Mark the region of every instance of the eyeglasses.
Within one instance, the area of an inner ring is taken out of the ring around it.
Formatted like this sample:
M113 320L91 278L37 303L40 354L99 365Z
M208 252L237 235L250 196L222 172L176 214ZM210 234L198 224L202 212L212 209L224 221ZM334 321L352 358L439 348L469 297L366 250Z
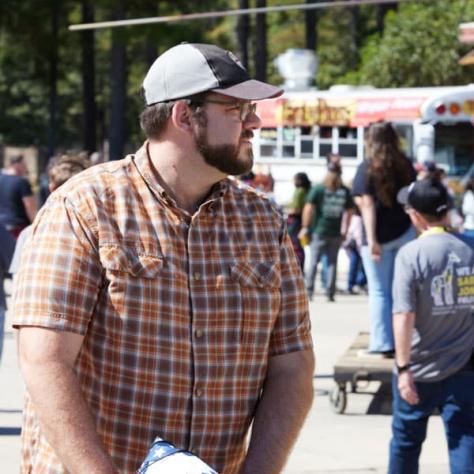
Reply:
M257 104L255 103L239 101L223 101L211 99L203 99L202 101L190 100L190 104L203 105L207 103L226 105L231 109L239 109L239 117L242 122L246 121L250 115L256 113Z

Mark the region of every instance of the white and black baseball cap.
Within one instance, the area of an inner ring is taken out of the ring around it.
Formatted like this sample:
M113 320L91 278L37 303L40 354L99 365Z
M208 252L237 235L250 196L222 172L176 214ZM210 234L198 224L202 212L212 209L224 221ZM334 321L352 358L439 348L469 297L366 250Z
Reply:
M452 200L446 187L436 178L430 177L416 181L405 187L400 190L397 195L397 199L400 204L409 206L421 213L435 216L439 216L443 214L452 207Z
M277 97L282 94L283 90L275 86L256 80L252 79L235 55L231 52L209 44L184 43L171 48L158 57L150 68L144 80L143 85L145 100L147 105L188 97L204 92L210 91L245 100L259 100Z

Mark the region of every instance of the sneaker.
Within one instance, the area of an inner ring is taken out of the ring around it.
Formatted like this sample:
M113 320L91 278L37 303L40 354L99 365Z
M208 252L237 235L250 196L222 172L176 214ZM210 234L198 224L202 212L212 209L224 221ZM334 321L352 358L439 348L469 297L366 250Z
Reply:
M335 302L335 297L332 295L328 295L327 297L327 301L330 302Z

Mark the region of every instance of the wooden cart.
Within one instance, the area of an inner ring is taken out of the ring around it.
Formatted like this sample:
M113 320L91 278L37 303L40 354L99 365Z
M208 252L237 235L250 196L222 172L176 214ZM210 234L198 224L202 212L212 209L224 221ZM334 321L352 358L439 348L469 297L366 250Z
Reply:
M360 332L349 347L339 359L334 367L334 377L335 385L329 395L329 401L334 412L340 414L344 413L347 405L347 392L356 393L360 382L379 381L383 383L390 384L392 379L393 359L387 358L378 358L367 356L366 357L359 355L359 351L368 350L369 334L366 332Z

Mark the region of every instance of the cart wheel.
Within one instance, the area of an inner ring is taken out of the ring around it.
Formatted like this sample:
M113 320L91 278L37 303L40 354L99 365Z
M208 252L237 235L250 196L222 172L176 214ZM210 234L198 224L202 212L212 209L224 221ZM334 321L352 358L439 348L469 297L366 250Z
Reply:
M347 403L347 395L344 386L339 385L335 385L331 391L329 395L329 401L332 409L336 414L340 414L344 413Z

